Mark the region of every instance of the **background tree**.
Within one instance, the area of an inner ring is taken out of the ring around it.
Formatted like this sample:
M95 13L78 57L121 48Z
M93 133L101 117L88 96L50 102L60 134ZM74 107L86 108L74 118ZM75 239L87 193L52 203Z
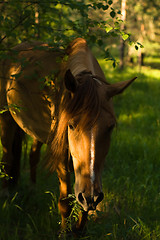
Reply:
M152 51L153 53L153 48L158 46L158 45L160 41L159 35L160 36L159 24L160 26L160 18L159 13L160 5L159 1L155 0L151 1L147 0L141 0L137 2L135 2L131 0L127 0L125 9L126 13L126 17L123 24L126 32L128 33L130 37L128 38L129 42L131 40L136 43L135 45L127 46L126 45L124 57L125 55L125 60L122 62L126 62L131 59L131 60L139 63L140 65L143 64L143 59L144 55ZM116 8L122 8L124 0L119 0L114 2L113 7ZM122 63L121 59L123 55L121 53L120 67ZM120 40L116 40L116 44L121 41ZM145 48L142 48L141 44L143 44ZM140 51L136 52L135 49Z
M124 42L123 38L121 38L120 43L120 69L122 70L124 66L124 62L125 46L125 40ZM123 22L123 24L121 26L122 31L126 30L125 29L125 23L124 23L126 19L126 8L127 0L122 0L121 3L121 12L122 16L121 18Z

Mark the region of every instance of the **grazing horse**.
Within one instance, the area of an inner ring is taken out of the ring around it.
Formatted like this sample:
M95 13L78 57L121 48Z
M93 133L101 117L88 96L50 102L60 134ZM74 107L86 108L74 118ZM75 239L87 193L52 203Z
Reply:
M66 50L58 50L41 43L27 43L21 44L14 48L14 53L11 53L12 57L16 52L16 59L5 60L2 66L2 70L0 95L1 99L0 104L1 108L8 105L9 111L9 120L13 125L13 120L27 133L41 142L47 143L50 150L50 156L48 165L52 171L56 170L58 175L60 194L58 205L62 219L61 228L67 228L67 219L71 212L71 203L72 199L67 196L71 194L70 173L72 164L75 176L75 195L77 200L84 210L79 216L79 220L76 225L76 229L82 229L86 221L88 211L95 210L97 206L103 199L104 195L102 190L101 175L105 159L109 149L111 134L116 122L112 101L112 97L123 92L135 79L112 84L107 83L103 72L84 39L78 38L69 44ZM7 146L9 139L2 143L6 162L10 155L10 146ZM6 124L5 131L11 132L11 124ZM7 164L9 172L11 159ZM1 118L8 118L2 114ZM54 75L53 79L48 77ZM41 87L42 81L44 85ZM50 86L48 88L48 81Z

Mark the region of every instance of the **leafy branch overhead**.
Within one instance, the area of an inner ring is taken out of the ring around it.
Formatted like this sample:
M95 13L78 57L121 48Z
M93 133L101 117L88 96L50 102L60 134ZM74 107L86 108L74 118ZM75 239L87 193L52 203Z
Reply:
M8 111L10 111L14 114L16 114L16 111L20 112L21 108L22 107L20 107L15 104L11 104L11 105L4 106L3 109L0 110L0 114L2 114Z
M78 1L69 0L69 1L62 0L56 1L47 0L39 1L41 0L31 1L20 1L10 0L8 1L0 1L0 8L1 12L0 21L0 42L1 44L0 49L4 57L4 51L20 42L27 40L28 41L37 39L48 43L55 47L59 47L64 48L70 41L72 39L76 37L85 37L91 45L96 44L102 49L105 55L106 40L110 37L116 37L120 35L124 40L126 40L131 37L126 33L121 31L120 24L121 26L121 12L113 7L113 0L103 1L95 1L97 0L86 1L82 0ZM112 59L111 54L109 59ZM104 58L107 58L106 54Z

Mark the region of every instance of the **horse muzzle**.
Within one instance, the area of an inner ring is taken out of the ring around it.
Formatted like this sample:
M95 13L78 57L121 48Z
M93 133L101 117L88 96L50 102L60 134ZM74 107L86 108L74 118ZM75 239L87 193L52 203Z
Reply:
M101 192L94 196L86 196L85 193L80 192L78 195L77 199L81 206L83 207L84 211L88 211L87 212L91 210L96 210L97 205L103 200L104 196L103 192Z

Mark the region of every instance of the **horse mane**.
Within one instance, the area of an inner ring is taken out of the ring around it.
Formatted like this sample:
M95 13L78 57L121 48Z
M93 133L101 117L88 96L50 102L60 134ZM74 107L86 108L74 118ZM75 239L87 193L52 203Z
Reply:
M51 133L49 138L50 140L50 144L49 142L51 154L48 164L51 171L54 171L57 166L59 162L64 161L68 153L68 147L67 132L68 124L72 123L74 127L78 127L79 130L85 130L92 127L96 121L98 116L100 112L100 108L101 104L97 91L98 84L93 78L90 72L83 72L77 76L78 88L73 96L68 90L65 90L60 103L59 111L54 128Z

